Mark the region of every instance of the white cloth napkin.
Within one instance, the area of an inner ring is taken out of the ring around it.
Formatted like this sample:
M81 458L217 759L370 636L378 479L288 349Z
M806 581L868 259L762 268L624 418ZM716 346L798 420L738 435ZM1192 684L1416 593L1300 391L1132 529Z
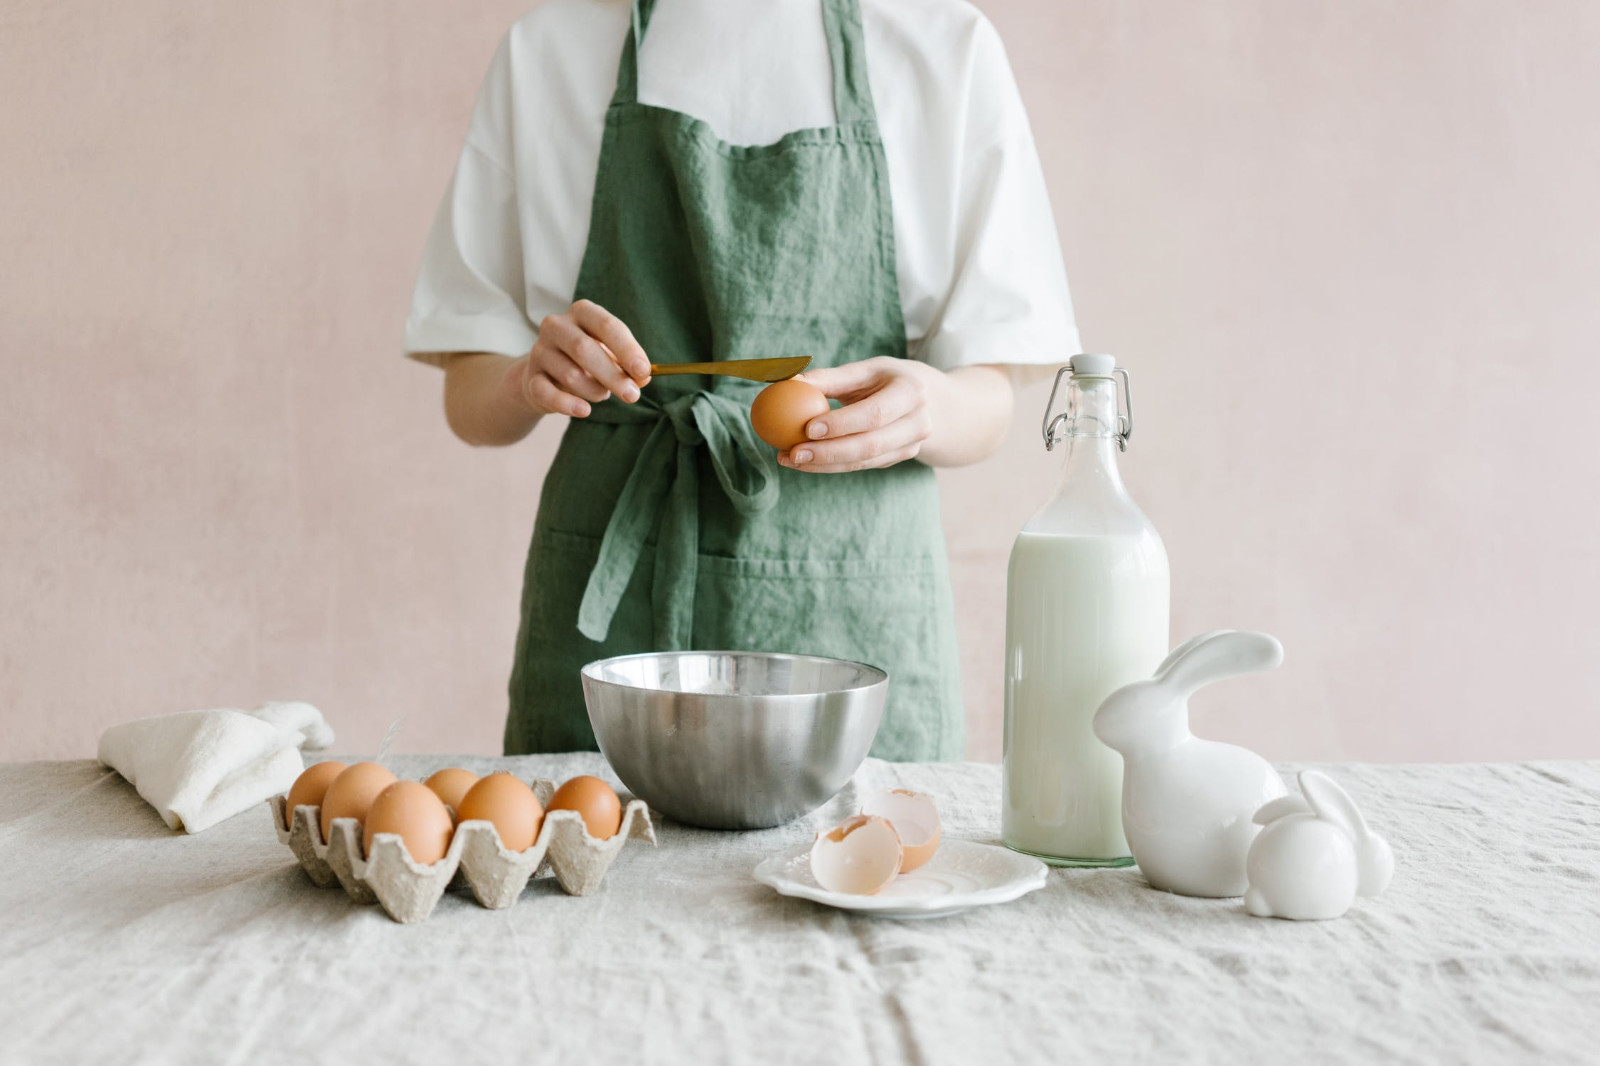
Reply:
M136 720L106 729L99 741L98 758L128 780L172 828L197 833L290 788L304 768L300 748L321 749L333 743L333 734L317 707L301 702L267 703L253 711L225 709L182 712Z

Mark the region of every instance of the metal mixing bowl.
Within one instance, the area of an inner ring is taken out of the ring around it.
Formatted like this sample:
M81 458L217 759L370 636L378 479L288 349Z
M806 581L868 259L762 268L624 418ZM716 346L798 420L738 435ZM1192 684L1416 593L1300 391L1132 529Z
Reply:
M887 691L888 674L869 665L821 657L749 652L674 652L640 654L596 661L582 668L582 682L590 720L601 750L626 788L658 810L680 821L709 828L754 829L779 825L814 811L842 788L865 758L878 730Z

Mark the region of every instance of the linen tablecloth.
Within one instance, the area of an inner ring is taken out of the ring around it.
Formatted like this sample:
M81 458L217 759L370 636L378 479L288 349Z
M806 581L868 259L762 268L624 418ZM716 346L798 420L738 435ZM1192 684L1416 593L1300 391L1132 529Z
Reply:
M1148 889L1137 870L1051 872L1047 887L1014 903L917 922L858 917L779 896L750 877L756 862L852 812L864 789L907 786L938 797L948 838L997 839L999 768L982 764L898 765L868 761L850 787L813 818L775 830L736 835L660 823L660 847L629 843L596 896L569 898L544 877L511 910L491 912L452 892L424 925L403 926L335 889L314 888L275 837L265 804L195 837L172 833L120 778L91 762L0 765L0 1060L11 1062L565 1062L975 1063L1100 1061L1271 1062L1600 1062L1600 762L1388 767L1328 766L1392 843L1400 864L1390 892L1332 923L1295 923L1246 917L1239 902L1186 899ZM448 764L562 779L580 772L608 773L598 755L505 759L392 757L393 769L411 778Z

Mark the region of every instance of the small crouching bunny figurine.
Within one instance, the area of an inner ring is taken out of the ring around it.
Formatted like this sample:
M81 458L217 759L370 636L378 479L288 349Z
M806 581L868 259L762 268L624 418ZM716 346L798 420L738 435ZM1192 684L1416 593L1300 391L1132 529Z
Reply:
M1195 738L1189 729L1188 700L1202 686L1228 677L1272 669L1282 662L1282 645L1268 634L1225 630L1203 634L1175 648L1148 681L1135 682L1112 693L1100 706L1092 723L1097 737L1124 757L1122 812L1124 832L1134 857L1151 887L1197 897L1238 897L1247 890L1246 857L1259 829L1251 817L1267 802L1287 793L1281 777L1264 758L1242 747Z
M1244 899L1246 910L1254 916L1306 920L1334 919L1344 914L1356 896L1374 897L1382 893L1393 876L1395 861L1387 841L1370 830L1350 796L1333 780L1316 770L1301 771L1299 780L1304 797L1288 795L1264 804L1253 820L1264 827L1250 849L1247 862L1249 886Z

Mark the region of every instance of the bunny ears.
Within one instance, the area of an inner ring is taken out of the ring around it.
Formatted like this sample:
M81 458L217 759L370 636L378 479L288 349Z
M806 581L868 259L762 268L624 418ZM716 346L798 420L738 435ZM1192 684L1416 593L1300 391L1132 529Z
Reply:
M1188 695L1208 684L1230 677L1273 669L1283 662L1282 644L1269 634L1249 631L1217 630L1194 637L1175 648L1155 671L1153 681Z
M1244 906L1252 916L1295 919L1332 919L1344 914L1356 896L1375 897L1385 890L1394 874L1394 854L1385 839L1372 831L1351 797L1328 776L1312 769L1298 774L1303 796L1282 796L1262 805L1252 820L1263 827L1250 848L1247 860L1248 887Z

